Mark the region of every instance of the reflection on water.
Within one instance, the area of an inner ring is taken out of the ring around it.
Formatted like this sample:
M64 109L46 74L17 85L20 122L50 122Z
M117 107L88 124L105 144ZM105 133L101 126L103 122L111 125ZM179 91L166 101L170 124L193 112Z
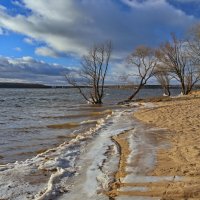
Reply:
M71 138L68 136L82 132L95 125L98 119L102 118L111 113L116 107L115 103L126 99L130 94L132 90L106 89L104 102L106 103L102 106L89 105L85 103L79 94L75 89L0 89L0 106L1 110L0 121L0 163L13 162L17 160L23 160L37 154L38 152L43 151ZM145 89L140 94L139 98L153 96L162 94L162 90Z

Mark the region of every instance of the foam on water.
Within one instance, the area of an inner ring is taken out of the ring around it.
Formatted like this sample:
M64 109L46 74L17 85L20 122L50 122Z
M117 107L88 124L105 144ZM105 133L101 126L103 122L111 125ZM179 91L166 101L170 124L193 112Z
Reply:
M99 120L95 127L84 133L78 135L69 142L65 142L57 147L40 154L33 158L25 161L16 162L12 164L8 164L0 167L0 198L8 198L12 200L21 200L29 198L37 200L41 200L54 199L60 195L59 200L63 200L68 199L73 200L83 198L88 200L99 199L108 199L105 197L97 195L98 191L107 190L111 179L110 174L114 174L117 169L119 158L118 150L115 145L111 157L107 156L108 148L114 146L114 144L111 137L126 131L132 130L132 134L129 138L129 143L132 150L133 150L128 159L129 164L133 161L134 157L140 152L141 148L140 147L147 144L147 151L151 150L150 154L145 154L143 158L143 163L138 163L139 165L148 166L154 164L154 156L152 160L152 153L155 157L155 152L150 144L146 140L144 134L138 134L137 126L138 122L134 121L132 114L135 108L126 108L128 109L115 110L112 115L112 117L109 115L104 119ZM154 177L139 176L133 173L124 178L123 182L132 183L133 181L140 182L138 181L144 182L148 180L153 181ZM85 175L84 179L80 174L80 185L78 180L75 190L71 190L72 185L69 185L69 178L75 175L78 177L80 172L84 167ZM30 178L39 172L38 171L45 173L46 171L48 177L43 179L39 176L39 182L38 180L33 184L30 183ZM135 167L135 173L139 172L139 168ZM70 190L72 192L65 193ZM145 103L143 106L147 106Z
M65 180L77 172L76 166L76 162L81 152L86 144L86 141L92 137L92 135L104 125L105 121L102 119L98 121L96 126L85 133L78 135L74 140L73 138L70 142L66 142L57 147L40 154L33 158L25 161L17 161L14 163L10 163L6 165L0 166L0 198L7 198L15 200L21 200L29 198L34 198L38 200L47 199L58 194L63 191L67 191L67 188L63 188L63 185L59 183L63 176ZM29 184L30 177L39 171L47 172L51 174L48 182L40 183L40 176L38 179L37 184ZM111 116L107 116L106 120Z
M109 183L113 182L113 174L117 171L118 167L119 159L119 150L115 144L112 140L111 137L119 134L125 131L131 130L135 126L135 122L132 117L132 113L134 110L134 108L131 109L119 110L114 111L113 115L101 129L96 132L96 135L90 143L89 147L87 147L87 151L80 157L81 159L78 165L80 165L82 170L80 176L78 176L73 184L75 186L70 192L65 194L61 196L58 200L63 200L67 199L74 200L80 199L95 200L107 200L108 198L104 192L108 191L109 187Z

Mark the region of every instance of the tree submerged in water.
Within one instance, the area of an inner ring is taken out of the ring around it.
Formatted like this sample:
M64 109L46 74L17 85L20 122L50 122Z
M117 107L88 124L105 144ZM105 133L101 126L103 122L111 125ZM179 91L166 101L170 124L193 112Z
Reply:
M89 51L87 55L83 56L81 63L81 68L78 74L67 74L66 77L68 83L78 89L80 93L86 101L92 104L102 104L102 100L104 96L104 92L105 80L107 73L109 65L110 58L112 50L112 45L110 41L100 44L95 44Z

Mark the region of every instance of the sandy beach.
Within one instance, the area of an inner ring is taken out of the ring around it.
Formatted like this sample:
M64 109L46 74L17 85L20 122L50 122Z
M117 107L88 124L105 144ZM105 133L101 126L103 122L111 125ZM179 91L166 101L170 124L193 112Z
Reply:
M170 148L159 150L157 154L157 159L155 167L150 174L154 176L174 176L174 179L177 177L181 177L180 181L172 181L166 184L167 183L162 182L158 185L156 187L152 187L149 193L153 196L157 196L160 192L162 195L162 199L200 199L200 193L199 189L200 179L200 150L199 146L200 142L200 127L199 123L200 115L200 100L197 95L193 95L185 99L175 99L171 101L167 102L156 103L156 107L149 109L143 109L138 112L134 114L135 117L148 124L161 128L165 128L171 132L164 137L171 143Z
M200 131L199 127L200 107L200 99L198 93L194 93L186 97L179 97L154 103L154 107L143 108L133 114L133 118L137 118L140 122L144 123L143 129L125 132L115 137L114 138L121 148L119 168L115 176L116 178L109 193L111 199L127 200L132 199L160 199L164 200L179 199L200 199L200 193L199 189L200 181L200 159L199 137ZM136 135L135 142L137 137L141 137L143 141L138 143L140 145L135 149L132 148L130 142L130 137ZM149 156L150 161L146 159Z

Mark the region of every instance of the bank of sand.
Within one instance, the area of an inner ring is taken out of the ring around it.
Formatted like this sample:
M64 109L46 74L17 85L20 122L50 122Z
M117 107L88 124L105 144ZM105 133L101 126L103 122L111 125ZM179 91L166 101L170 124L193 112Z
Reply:
M146 109L140 110L139 112L135 113L135 117L148 124L151 124L157 127L163 128L167 128L171 133L166 135L171 144L171 148L159 150L157 154L157 162L155 168L150 174L156 176L177 176L182 177L180 181L172 181L167 184L161 184L153 188L155 194L159 192L163 194L163 199L200 199L200 98L198 98L198 95L193 95L193 98L189 97L185 99L178 98L168 102L156 103L156 108Z
M147 132L145 138L153 139L153 146L149 148L146 147L149 141L145 145L141 144L140 152L134 156L135 164L127 161L130 156L130 153L134 151L128 143L128 139L134 132L126 132L113 138L119 145L121 149L121 157L118 171L116 174L116 181L112 186L109 195L112 199L127 199L137 199L182 200L200 200L200 117L200 98L199 93L188 97L181 97L154 103L155 107L144 108L135 113L134 112L134 117L146 124L146 128L153 131ZM156 159L153 168L140 168L144 166L144 161L141 166L141 161L145 160L144 155L149 153L150 157L155 155ZM170 145L159 145L163 142ZM156 148L156 152L152 153L152 149ZM139 170L135 170L135 167L139 167ZM129 180L125 177L131 177ZM143 149L146 148L146 153ZM139 135L144 133L142 131ZM157 130L155 133L154 128Z

